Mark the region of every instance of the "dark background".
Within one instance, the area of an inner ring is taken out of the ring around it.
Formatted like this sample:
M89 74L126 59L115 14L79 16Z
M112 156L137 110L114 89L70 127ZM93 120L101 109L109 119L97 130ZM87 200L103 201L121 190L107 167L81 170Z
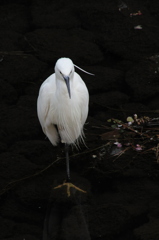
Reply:
M30 240L42 239L44 219L46 214L46 225L44 229L45 239L49 239L48 234L52 235L52 239L96 240L100 239L119 240L159 240L159 169L154 152L143 154L138 154L134 151L126 152L115 160L106 153L105 145L108 141L103 141L100 135L105 132L105 127L109 118L116 118L125 121L127 117L136 113L140 116L158 117L159 93L159 0L135 0L115 1L109 0L89 1L14 0L1 0L0 7L0 131L0 239L15 240L25 239ZM64 188L59 190L52 190L54 186L65 179L65 160L63 147L56 148L51 145L42 132L36 113L36 103L40 85L49 75L53 73L56 60L61 57L70 57L75 64L96 75L91 76L77 70L87 85L90 95L90 109L85 130L87 148L82 145L80 150L72 149L71 165L72 181L87 191L87 194L75 193L68 199ZM46 229L49 224L50 228L49 234ZM142 15L135 15L139 10ZM141 29L135 29L139 24ZM50 198L51 205L47 205Z

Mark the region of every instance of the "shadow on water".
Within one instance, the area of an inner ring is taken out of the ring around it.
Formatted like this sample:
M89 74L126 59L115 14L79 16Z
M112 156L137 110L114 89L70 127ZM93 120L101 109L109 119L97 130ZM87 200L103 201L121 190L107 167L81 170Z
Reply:
M43 240L79 240L91 240L91 239L88 227L87 218L87 212L86 208L87 194L77 191L73 191L74 189L71 190L71 196L69 197L67 196L65 187L63 187L55 191L54 188L51 193L44 222L43 236Z

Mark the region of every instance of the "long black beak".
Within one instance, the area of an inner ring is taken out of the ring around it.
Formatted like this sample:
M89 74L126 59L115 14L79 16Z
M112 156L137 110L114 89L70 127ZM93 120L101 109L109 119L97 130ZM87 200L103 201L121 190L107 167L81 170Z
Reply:
M69 96L70 100L71 99L71 95L70 86L69 77L67 76L63 76L66 84Z

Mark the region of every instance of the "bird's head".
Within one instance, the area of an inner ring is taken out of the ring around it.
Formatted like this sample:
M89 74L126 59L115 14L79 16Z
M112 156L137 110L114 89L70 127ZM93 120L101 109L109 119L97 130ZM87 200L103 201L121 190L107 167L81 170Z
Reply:
M70 99L71 98L70 81L71 78L72 80L74 73L74 65L71 59L67 58L62 58L58 59L55 65L55 73L58 79L65 81L67 88Z

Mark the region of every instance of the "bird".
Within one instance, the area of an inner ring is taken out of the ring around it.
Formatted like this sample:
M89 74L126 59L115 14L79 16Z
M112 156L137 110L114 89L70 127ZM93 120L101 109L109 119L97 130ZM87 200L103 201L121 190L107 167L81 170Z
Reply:
M66 166L66 172L67 174L66 181L62 184L54 188L55 189L59 188L63 186L67 186L67 192L68 198L70 195L70 188L74 188L79 191L85 193L87 192L83 190L71 183L70 173L69 158L69 149L70 145L74 145L77 147L82 141L84 144L84 125L86 121L88 115L89 101L89 93L85 83L77 72L75 72L75 67L89 74L94 75L76 66L70 58L63 57L58 59L56 63L54 68L55 72L46 79L42 84L40 88L38 97L37 102L37 115L43 131L52 144L52 145L57 146L60 141L65 144Z

